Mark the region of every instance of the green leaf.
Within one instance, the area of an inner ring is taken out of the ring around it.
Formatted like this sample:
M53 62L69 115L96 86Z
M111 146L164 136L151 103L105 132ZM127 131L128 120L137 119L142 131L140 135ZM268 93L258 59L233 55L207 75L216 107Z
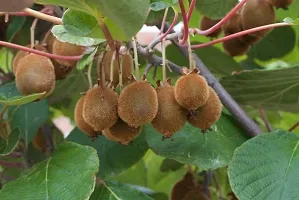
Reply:
M26 19L26 17L25 17L16 16L12 18L9 23L5 33L5 41L10 42L11 42L15 35L20 31L22 27L25 23Z
M105 42L105 40L103 39L99 39L95 38L78 36L68 32L63 25L55 25L52 29L51 31L55 37L57 37L60 41L65 42L71 43L77 45L86 46L90 46L99 44Z
M17 145L20 138L20 132L19 128L14 128L16 129L13 129L11 133L10 133L8 138L7 141L0 137L0 156L4 156L9 154L14 150Z
M3 104L10 106L26 104L34 101L38 99L46 94L46 92L42 92L44 93L39 93L33 94L26 96L16 96L8 99L5 95L0 93L0 103Z
M150 2L150 6L151 10L156 11L164 10L165 9L175 5L177 2L178 4L178 0L151 0Z
M222 114L222 116L218 122L212 128L214 130L203 135L200 129L195 128L188 124L186 124L184 128L173 136L172 139L162 141L162 135L158 133L149 125L145 126L143 130L146 134L146 138L149 146L156 154L172 159L185 164L190 163L199 166L201 170L216 169L228 165L232 157L234 150L244 142L246 141L246 137L242 133L244 132L240 128L236 127L235 123L228 114Z
M93 60L98 48L96 48L89 54L87 54L82 57L77 63L76 68L80 70L84 69L85 67L86 66L90 64Z
M299 153L298 149L299 145L299 137L289 132L283 131L274 131L276 132L262 134L250 140L245 143L235 151L232 161L229 166L228 170L228 174L231 186L238 199L257 199L288 200L297 199L299 195L298 187L299 181L299 174L297 168L299 164Z
M141 192L127 185L122 184L114 181L110 181L103 183L101 186L96 188L90 199L91 200L136 200L153 200L153 199Z
M4 185L4 186L0 192L0 199L7 199L11 200L16 199L28 200L35 199L43 199L54 200L61 199L65 200L84 199L88 199L95 187L95 174L97 173L99 166L99 161L96 152L93 148L79 145L74 143L67 142L57 147L52 157L35 165L25 174L13 181Z
M144 134L139 135L136 139L127 146L107 140L104 136L100 136L97 140L93 141L85 134L76 127L70 134L67 138L67 140L94 147L97 150L99 158L101 161L101 170L99 171L99 175L101 178L105 178L118 175L126 170L138 162L144 155L148 149L144 136Z
M196 8L204 15L212 19L220 19L224 17L238 2L238 0L212 0L214 1L208 0L201 0L196 3Z
M256 70L246 71L230 76L222 78L220 82L233 97L237 102L243 105L248 105L253 106L256 108L263 108L268 109L283 110L291 112L295 112L299 111L298 101L299 91L299 66L289 68L272 70Z
M295 31L293 27L285 26L283 27L279 27L274 29L268 34L258 43L257 44L252 46L252 47L248 53L248 56L254 58L264 61L266 61L275 58L280 58L286 55L291 52L294 48L296 43L296 35Z
M141 3L140 0L117 0L119 1L104 0L100 1L90 0L83 1L79 0L38 0L37 3L46 4L53 4L63 6L83 12L98 18L102 17L102 15L106 17L105 21L107 26L115 40L129 40L141 29L147 18L149 7L149 0L143 0Z
M16 107L11 107L9 108L9 112L11 116L11 128L13 129L17 127L19 127L19 128L21 132L21 138L25 140L26 145L33 140L34 137L37 132L38 128L40 128L43 124L47 122L49 114L49 106L47 100L41 100L43 101L35 102Z

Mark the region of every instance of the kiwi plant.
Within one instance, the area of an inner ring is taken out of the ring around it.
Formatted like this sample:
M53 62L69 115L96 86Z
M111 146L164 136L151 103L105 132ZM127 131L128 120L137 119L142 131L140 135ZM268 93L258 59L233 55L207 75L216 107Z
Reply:
M130 127L129 125L119 118L116 124L115 124L111 127L107 129L103 130L103 135L108 139L112 141L118 142L121 144L125 145L129 144L132 140L136 138L141 131L142 129L142 127L140 126L136 128L134 127Z
M171 200L183 200L184 198L188 193L189 192L196 188L196 183L195 178L191 172L187 172L182 179L176 182L172 188L170 199Z
M196 110L195 112L189 113L187 121L193 126L199 128L204 132L210 128L215 122L217 122L221 115L222 109L222 104L218 96L214 90L210 87L209 88L209 97L205 105L204 105Z
M132 83L131 83L121 91L118 102L118 113L120 118L124 121L130 126L136 128L152 121L156 117L158 110L158 99L156 90L145 80L135 81L137 80L132 80Z
M250 50L251 45L248 44L244 42L239 38L232 38L234 39L227 40L222 43L222 45L226 53L231 56L237 56L242 55L246 53Z
M199 75L198 69L194 69L194 70L185 75L181 76L177 81L174 88L174 93L176 101L183 107L189 110L195 110L200 107L204 105L207 101L209 96L209 90L208 85L206 80L203 76Z
M203 16L200 23L200 29L202 30L206 30L212 27L220 21L218 18L218 20L214 20L207 17L208 16ZM211 37L217 37L221 34L222 30L222 28L220 28L218 29L212 33L211 33L206 36Z
M158 88L157 86L158 105L158 112L156 116L151 123L153 127L154 128L159 132L163 134L165 138L171 137L173 134L183 128L187 120L186 113L187 113L186 109L185 109L179 105L175 99L174 94L174 88L171 84L171 79L168 79L167 82L161 84L160 80L157 83Z

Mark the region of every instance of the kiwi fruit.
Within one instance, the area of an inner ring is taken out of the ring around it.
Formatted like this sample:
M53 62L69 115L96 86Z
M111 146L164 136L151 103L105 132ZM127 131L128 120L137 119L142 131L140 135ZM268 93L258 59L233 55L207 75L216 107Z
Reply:
M57 39L55 39L53 43L52 52L53 54L65 56L77 56L81 55L84 51L85 50L83 46L80 46L73 44L65 42L62 42ZM60 59L54 59L60 64L68 67L72 67L76 65L77 61L64 60Z
M287 9L292 2L294 1L292 0L270 0L270 1L274 7L275 6L276 8L280 8Z
M227 40L222 43L224 49L227 54L231 56L239 56L247 53L251 47L252 46L246 43L245 43L238 38L232 38L234 39Z
M183 199L184 200L209 200L210 198L204 193L201 185L198 186L194 189L188 192Z
M158 99L156 90L145 80L135 81L131 83L121 91L118 102L118 113L121 119L125 122L130 126L136 128L150 122L154 119L157 114L158 110Z
M15 56L13 60L13 73L16 74L17 67L19 63L19 61L27 55L29 54L28 52L19 50ZM40 51L48 52L46 48L42 45L38 44L35 44L33 48ZM31 44L29 44L25 46L30 48L31 46Z
M124 145L128 145L132 140L136 138L141 131L141 126L137 127L138 128L131 127L121 119L118 119L117 123L111 127L107 129L103 130L103 135L107 137L106 138L116 142L118 142Z
M207 103L198 109L194 112L188 115L188 122L193 126L201 129L203 132L209 129L213 124L217 122L221 115L222 111L222 104L218 96L214 90L212 89L214 88L209 87L210 94Z
M83 117L86 122L96 131L101 131L105 129L109 128L114 125L117 121L118 120L117 109L118 99L117 95L112 89L98 86L88 91L85 97L83 105Z
M84 120L83 115L83 108L85 96L82 96L77 102L75 108L74 115L74 119L77 126L81 131L85 133L89 136L92 137L96 137L98 135L96 131Z
M128 79L128 78L132 72L133 66L133 60L131 55L130 54L126 54L124 55L120 55L120 56L122 59L122 76L123 84L125 85L129 82ZM103 61L105 77L106 82L110 82L110 78L111 66L112 56L114 55L114 51L107 51L105 55ZM113 77L112 86L116 87L119 83L119 68L118 61L114 59L113 62ZM98 67L98 77L100 77L100 72Z
M48 50L48 51L52 53L53 51L53 45L56 39L56 38L51 31L51 28L45 35L43 41L45 43Z
M54 67L50 59L46 57L34 54L29 54L20 60L17 66L16 75L15 73L16 79L16 85L20 93L24 95L29 95L35 93L47 92L44 97L49 95L53 91L55 87L55 76Z
M158 112L156 116L151 123L154 129L163 134L165 139L170 137L176 132L183 128L187 120L186 113L187 111L180 106L175 99L174 94L174 88L171 84L171 80L169 78L167 82L162 85L161 85L159 80L158 82L158 88L156 89L158 98Z
M171 193L170 200L180 200L184 199L184 198L187 194L189 192L196 188L196 183L195 183L193 174L189 172L187 172L183 178L175 183L172 189Z
M200 25L200 29L202 30L206 30L212 27L220 21L221 20L214 20L209 18L205 16L203 16L203 18L201 20ZM222 28L220 28L218 29L212 33L211 33L206 36L211 37L218 37L222 31Z
M273 6L267 1L269 0L248 0L244 5L241 10L241 20L243 29L245 30L265 25L275 23L275 12ZM257 31L259 32L250 33L250 35L258 37L262 37L270 31L270 29L266 29L268 30Z
M21 11L25 8L27 7L31 7L35 1L33 0L14 0L10 1L4 0L6 1L1 1L1 5L0 10L2 12L16 12Z
M180 77L177 81L174 88L174 92L175 98L179 105L189 110L195 110L205 104L209 96L209 90L207 82L205 78L199 74L197 69L194 69L194 70L187 74Z
M47 146L43 131L42 132L42 128L39 128L32 142L33 145L35 149L36 149L41 152L46 152L46 144Z

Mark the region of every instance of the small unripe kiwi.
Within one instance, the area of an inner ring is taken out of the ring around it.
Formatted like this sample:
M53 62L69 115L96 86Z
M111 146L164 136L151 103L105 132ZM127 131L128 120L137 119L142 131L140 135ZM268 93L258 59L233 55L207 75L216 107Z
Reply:
M210 94L207 103L188 116L188 122L193 126L199 128L203 131L205 131L209 129L213 124L217 122L221 115L222 111L222 104L218 96L214 90L210 87L209 86Z
M96 131L101 131L105 129L109 128L114 125L117 121L118 120L117 109L118 99L117 95L112 89L98 86L88 91L85 97L83 107L83 117L86 122Z
M80 46L73 44L65 42L62 42L57 39L55 39L55 41L53 43L53 49L52 53L57 55L68 56L77 56L81 55L84 51L85 50L83 46ZM65 66L72 67L76 65L77 61L74 61L57 59L55 60L60 64Z
M103 135L107 137L106 138L113 141L118 142L124 145L128 145L131 141L135 139L141 131L141 126L136 128L130 126L122 120L120 119L119 118L116 124L115 124L111 127L107 129L103 130Z
M274 6L277 8L280 8L287 9L289 6L293 1L294 0L270 0L270 1L273 5Z
M46 96L52 92L55 87L55 76L54 67L50 59L46 57L34 54L28 54L24 58L20 60L16 72L16 85L21 94L25 95L29 95L35 93L46 92Z
M194 177L191 172L187 172L183 178L183 179L180 180L176 182L172 189L171 193L170 200L182 200L186 196L188 192L192 191L196 186L194 179Z
M0 11L3 12L16 12L21 11L25 8L27 7L31 7L35 1L33 0L10 0L12 1L7 0L3 0L2 2L1 0L1 4Z
M83 115L83 107L85 96L82 96L77 102L76 107L75 105L74 118L75 122L77 126L81 131L85 133L89 136L92 137L96 137L98 135L96 131L84 120Z
M200 25L200 29L202 30L206 30L212 27L220 21L221 20L214 20L209 18L205 16L201 19ZM220 28L218 29L212 33L211 33L208 35L206 36L211 37L218 37L221 32L222 32L222 28Z
M177 81L175 85L174 92L176 101L183 107L189 110L195 110L205 104L209 96L209 90L208 85L206 79L202 76L198 74L198 70L194 69L193 71L188 74L185 75L180 77Z
M239 56L244 54L248 52L251 46L252 45L247 44L243 42L238 38L232 38L234 39L227 40L222 43L224 49L227 54L231 56Z
M244 5L241 10L241 16L242 26L244 30L245 30L265 25L275 23L275 12L273 6L267 1L269 0L248 0ZM259 37L263 37L264 35L270 31L270 29L266 29L268 30L264 30L256 32L250 33L250 35Z
M158 100L156 90L146 81L135 81L123 89L119 97L118 106L118 113L121 119L127 123L131 126L136 128L150 122L154 119L157 114L158 110Z
M169 138L170 137L175 133L184 127L185 124L187 119L186 114L186 110L181 107L177 102L175 99L174 94L174 87L171 86L170 79L167 80L170 81L163 84L165 85L160 85L160 82L158 82L157 94L158 98L158 112L156 116L151 123L154 129L163 134L165 138Z
M29 54L28 52L19 50L15 56L13 60L13 73L16 74L17 67L19 63L19 61L27 55ZM37 44L33 46L33 48L40 51L48 52L46 48L44 46ZM31 44L25 46L30 48L31 46Z
M128 78L132 72L133 66L133 60L131 55L130 54L126 54L124 55L120 55L120 58L122 58L122 75L123 84L125 85L129 82L128 79ZM111 60L114 53L114 51L107 51L105 55L103 60L105 76L105 80L109 82L110 82L111 62L113 60ZM113 62L113 80L112 85L116 87L119 83L119 67L121 67L121 66L118 65L118 60L114 59ZM100 72L98 67L98 75L100 78Z

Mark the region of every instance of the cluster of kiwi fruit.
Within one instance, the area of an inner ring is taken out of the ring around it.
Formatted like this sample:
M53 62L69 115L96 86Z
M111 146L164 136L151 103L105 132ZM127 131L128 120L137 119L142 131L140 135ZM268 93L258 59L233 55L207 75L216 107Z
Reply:
M184 127L185 123L188 122L195 127L199 128L203 131L208 130L220 117L222 110L222 104L214 90L208 85L204 77L200 75L196 69L191 71L180 77L174 86L171 85L171 80L162 81L158 81L156 90L144 77L139 81L132 75L133 65L132 57L130 54L120 55L122 62L121 66L115 57L115 52L106 52L101 65L102 69L97 71L102 78L101 70L104 75L105 84L100 84L88 90L78 101L75 108L75 122L80 130L92 137L102 134L108 139L125 145L130 143L141 131L144 124L151 123L154 128L166 138L170 138L175 133ZM125 86L121 91L119 95L115 92L115 88L120 84L120 79L122 79Z
M226 36L249 29L265 25L275 23L275 19L276 19L274 7L279 8L287 9L289 5L294 1L292 0L248 0L242 7L224 26L207 36L212 37L217 37L223 30L225 36ZM223 47L226 53L231 56L239 56L244 54L248 52L252 45L260 41L265 35L271 31L271 29L267 29L261 31L255 32L225 41L223 43ZM203 31L215 25L220 20L213 20L205 16L201 20L200 26Z
M13 63L13 72L16 78L16 85L19 91L23 95L29 95L35 93L40 93L45 92L45 95L41 98L43 98L51 94L55 87L56 80L64 79L76 65L76 61L72 61L56 59L50 59L44 56L38 55L33 53L29 53L24 51L19 51L14 58ZM35 44L32 48L40 51L49 52L57 55L68 56L75 56L83 54L84 50L84 47L64 42L59 41L49 30L41 44ZM27 47L31 47L31 45L27 45Z

